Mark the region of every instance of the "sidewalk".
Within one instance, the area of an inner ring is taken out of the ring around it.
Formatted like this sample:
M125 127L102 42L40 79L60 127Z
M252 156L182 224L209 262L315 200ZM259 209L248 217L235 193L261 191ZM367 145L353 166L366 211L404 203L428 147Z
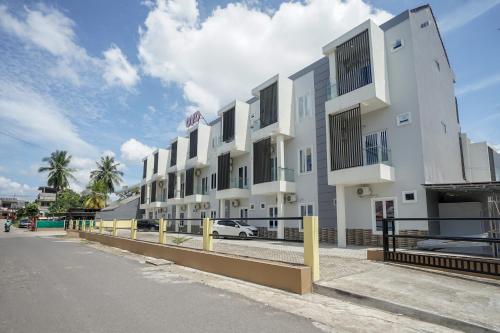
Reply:
M486 327L484 331L500 331L500 280L486 279L392 264L365 260L367 248L360 247L338 248L330 244L320 244L320 281L316 282L315 291L321 294L361 305L396 313L403 313L426 321L444 323L449 327L466 331L476 331ZM236 240L216 239L214 243L214 251L272 260L276 260L300 264L303 263L303 244L290 242L262 240ZM201 236L185 235L191 237L191 240L182 245L188 247L201 247ZM137 238L157 242L158 233L153 232L141 232ZM125 230L118 234L125 237L129 235Z

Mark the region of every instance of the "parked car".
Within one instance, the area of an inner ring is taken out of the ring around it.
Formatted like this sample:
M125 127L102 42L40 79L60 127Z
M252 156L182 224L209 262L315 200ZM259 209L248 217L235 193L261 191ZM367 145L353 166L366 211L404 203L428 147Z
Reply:
M212 234L214 238L225 237L238 237L242 239L253 238L258 237L258 231L256 227L249 225L244 221L232 220L217 220L214 221Z
M30 224L30 222L28 218L21 218L19 224L19 228L28 228Z
M159 231L159 224L157 220L151 219L142 219L137 221L137 230L140 231Z

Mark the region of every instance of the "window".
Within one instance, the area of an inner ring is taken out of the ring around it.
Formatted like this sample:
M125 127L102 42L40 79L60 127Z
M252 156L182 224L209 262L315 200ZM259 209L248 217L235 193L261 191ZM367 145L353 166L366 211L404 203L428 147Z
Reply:
M408 111L407 113L399 114L396 119L397 121L397 126L401 126L410 124L411 122L411 115Z
M255 204L254 203L250 203L250 210L254 210L255 208Z
M154 155L154 161L153 170L153 174L157 174L158 170L158 154L160 153L156 152Z
M276 229L278 226L278 220L271 219L277 217L278 213L278 210L276 206L273 207L269 207L269 217L271 218L269 221L269 229Z
M217 185L217 177L216 173L212 173L211 178L211 190L216 189Z
M308 216L313 216L314 214L313 204L300 204L299 207L299 213L301 217ZM303 229L303 220L301 220L300 227L300 229Z
M208 193L208 177L203 177L201 181L202 183L202 194L204 195Z
M146 177L147 171L147 160L146 158L143 162L143 179L147 178Z
M216 219L216 213L217 215L216 210L211 210L210 213L210 218L214 219L215 217Z
M430 23L429 21L424 21L426 22L421 23L420 27L423 28L428 27Z
M384 162L389 162L389 151L387 139L387 130L382 130L382 131L369 134L365 136L364 141L364 153L365 165L371 165Z
M378 234L382 233L382 225L383 227L382 219L386 218L397 217L396 208L396 198L379 198L377 199L372 199L372 220L373 218L372 225L372 230L374 234ZM392 226L389 222L389 231L392 231Z
M404 44L402 39L399 39L395 40L392 44L392 50L391 50L392 52L396 51L400 49L404 46Z
M303 174L312 172L312 147L307 147L307 148L299 150L299 174Z
M411 190L413 191L404 191L402 192L403 202L406 203L413 203L417 202L417 191L415 190Z
M266 208L266 204L264 203L260 203L260 207L261 209L265 209Z
M242 166L244 167L239 167L238 172L238 188L242 189L247 188L248 183L247 179L247 166Z
M312 114L312 101L311 94L310 92L306 92L305 94L296 98L296 106L295 104L297 118L297 122L301 121L305 118L310 117Z

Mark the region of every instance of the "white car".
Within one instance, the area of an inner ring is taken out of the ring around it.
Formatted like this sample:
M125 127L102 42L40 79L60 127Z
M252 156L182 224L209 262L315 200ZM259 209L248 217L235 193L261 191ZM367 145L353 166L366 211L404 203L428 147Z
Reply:
M232 220L216 220L213 224L213 229L212 234L214 238L225 237L238 237L242 239L251 238L257 237L258 231L256 227L249 225L244 221Z

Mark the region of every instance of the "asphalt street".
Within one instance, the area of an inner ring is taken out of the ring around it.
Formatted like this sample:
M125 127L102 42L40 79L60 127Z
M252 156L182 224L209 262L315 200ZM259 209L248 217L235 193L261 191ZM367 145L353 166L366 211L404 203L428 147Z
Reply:
M0 241L0 332L160 332L320 332L311 322L301 317L284 312L235 294L190 281L180 276L173 275L157 279L151 274L153 266L94 249L81 243L54 237L22 237L17 230L7 235L2 227Z

